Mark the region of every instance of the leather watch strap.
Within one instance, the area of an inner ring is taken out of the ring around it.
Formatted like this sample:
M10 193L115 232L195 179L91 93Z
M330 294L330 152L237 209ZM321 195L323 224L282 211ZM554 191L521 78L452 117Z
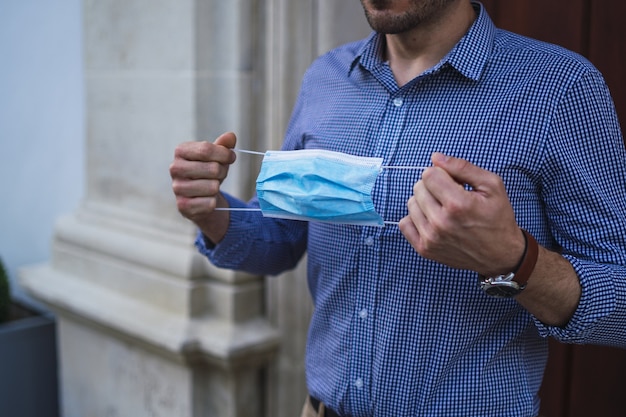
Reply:
M517 269L514 274L514 280L521 288L525 287L536 265L539 251L538 244L535 238L525 230L521 229L526 240L526 248L522 259Z

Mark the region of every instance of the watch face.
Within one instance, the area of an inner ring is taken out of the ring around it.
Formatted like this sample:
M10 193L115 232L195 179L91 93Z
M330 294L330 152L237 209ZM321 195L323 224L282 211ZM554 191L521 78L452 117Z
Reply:
M519 294L523 290L516 282L512 281L504 281L498 280L494 281L493 279L488 278L479 282L481 289L491 296L501 298L508 298L513 297Z
M483 288L488 295L501 298L508 298L513 297L520 293L521 291L516 283L506 283L509 284L515 284L513 285L501 285L505 283L499 283L496 285L491 285L487 288Z

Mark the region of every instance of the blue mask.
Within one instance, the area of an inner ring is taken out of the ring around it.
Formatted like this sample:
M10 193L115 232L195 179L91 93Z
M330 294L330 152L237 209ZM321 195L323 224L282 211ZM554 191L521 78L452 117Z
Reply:
M257 196L263 216L276 218L383 227L384 223L382 218L375 210L371 195L374 184L382 168L383 158L359 157L332 151L313 149L291 151L269 151L265 153L260 172L256 182Z

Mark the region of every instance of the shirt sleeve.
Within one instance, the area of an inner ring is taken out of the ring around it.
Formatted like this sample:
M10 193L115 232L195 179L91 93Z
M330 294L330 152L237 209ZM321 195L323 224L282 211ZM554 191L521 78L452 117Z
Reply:
M306 222L265 218L260 211L232 211L230 215L230 221L228 230L224 238L218 244L214 245L199 231L196 240L196 247L203 254L215 265L222 268L243 271L259 275L276 275L295 267L305 252L308 226ZM248 204L229 195L224 194L231 208L259 208L255 198Z
M566 327L548 327L535 318L536 325L543 336L552 336L563 342L571 343L608 345L626 347L626 151L612 100L600 73L591 71L575 82L559 105L552 122L550 139L547 144L543 189L544 199L552 233L564 256L572 265L579 277L582 293L578 308Z

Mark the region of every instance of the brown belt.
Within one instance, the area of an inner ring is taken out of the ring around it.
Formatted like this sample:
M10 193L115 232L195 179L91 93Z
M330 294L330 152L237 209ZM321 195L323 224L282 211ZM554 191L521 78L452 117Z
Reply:
M324 406L324 410L322 415L319 417L341 417L339 414L332 410ZM311 396L310 395L310 400L311 404L317 413L318 411L319 413L320 406L322 402L315 398Z

